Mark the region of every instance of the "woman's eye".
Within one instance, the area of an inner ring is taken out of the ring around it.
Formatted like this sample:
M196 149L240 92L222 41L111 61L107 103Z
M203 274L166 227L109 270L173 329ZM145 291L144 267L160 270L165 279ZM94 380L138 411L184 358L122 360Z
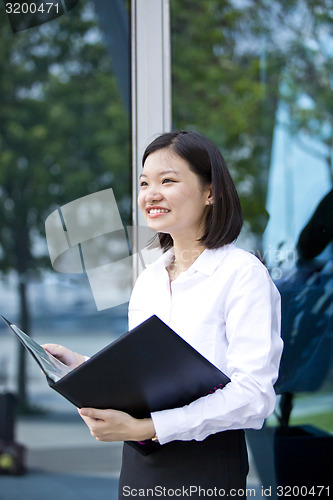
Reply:
M171 179L167 178L163 180L162 183L164 183L175 182Z
M143 181L141 181L140 184L141 187L147 186L148 185L147 182Z

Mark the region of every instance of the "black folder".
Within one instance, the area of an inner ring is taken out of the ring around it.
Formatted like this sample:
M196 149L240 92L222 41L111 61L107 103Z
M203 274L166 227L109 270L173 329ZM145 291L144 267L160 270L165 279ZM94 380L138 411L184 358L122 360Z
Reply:
M46 376L49 386L63 396L77 407L90 407L102 409L114 409L124 411L137 418L149 417L151 412L185 406L198 398L225 386L231 380L156 316L152 316L137 327L123 335L97 353L84 363L72 370L48 353L30 337L3 317L4 320L32 355ZM150 443L135 445L143 453L150 452L152 447Z

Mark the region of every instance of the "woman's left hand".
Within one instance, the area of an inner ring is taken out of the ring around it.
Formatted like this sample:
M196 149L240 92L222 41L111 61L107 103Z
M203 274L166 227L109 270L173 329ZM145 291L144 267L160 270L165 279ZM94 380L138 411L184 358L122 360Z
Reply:
M77 410L90 430L91 435L99 441L107 442L116 441L143 441L147 439L151 439L155 434L153 422L151 418L141 419L137 419L122 411L108 409L106 410L102 410L91 408L82 408Z

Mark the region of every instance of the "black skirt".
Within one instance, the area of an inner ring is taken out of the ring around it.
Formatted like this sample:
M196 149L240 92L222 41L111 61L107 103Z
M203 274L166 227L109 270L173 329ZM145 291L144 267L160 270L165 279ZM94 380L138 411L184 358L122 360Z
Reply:
M208 436L204 441L174 441L161 446L159 450L148 455L143 455L130 445L124 443L122 467L119 483L119 495L118 500L134 497L153 498L164 498L175 497L197 499L205 497L217 498L231 496L235 498L244 498L246 489L246 478L248 471L248 462L244 431L240 430L222 432Z

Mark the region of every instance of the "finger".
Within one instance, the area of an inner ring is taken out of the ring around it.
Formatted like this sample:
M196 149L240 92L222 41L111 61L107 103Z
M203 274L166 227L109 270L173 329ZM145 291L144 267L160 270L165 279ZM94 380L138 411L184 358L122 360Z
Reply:
M99 433L100 432L100 428L99 424L103 424L103 422L99 420L88 418L90 417L82 417L83 420L85 424L89 429L92 435L95 437L95 433Z
M41 347L48 352L54 356L60 355L60 356L62 355L64 350L63 346L61 346L57 344L43 344Z
M105 423L103 420L99 419L94 419L90 417L88 417L82 416L82 418L89 430L91 435L97 439L98 440L103 440L103 436L105 432Z
M82 408L78 410L82 418L86 417L97 420L104 420L103 417L103 412L105 412L105 410L100 410L92 408Z
M56 345L54 344L42 344L41 347L45 350L49 352L53 351L55 349Z

